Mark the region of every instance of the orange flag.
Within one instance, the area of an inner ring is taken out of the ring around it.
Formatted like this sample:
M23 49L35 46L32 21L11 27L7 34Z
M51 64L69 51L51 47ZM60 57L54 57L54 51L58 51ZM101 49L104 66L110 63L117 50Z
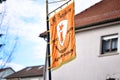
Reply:
M74 2L73 2L69 4L65 7L66 8L60 10L60 11L55 13L54 16L53 15L50 19L50 39L51 47L50 45L51 49L50 49L51 51L51 68L54 69L59 67L63 64L75 58L76 54L75 47L75 36L74 21Z

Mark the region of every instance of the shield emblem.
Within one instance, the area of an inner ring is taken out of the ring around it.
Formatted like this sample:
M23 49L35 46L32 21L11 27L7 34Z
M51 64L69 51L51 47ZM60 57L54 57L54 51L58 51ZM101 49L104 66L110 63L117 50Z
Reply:
M62 20L57 26L57 34L59 41L59 43L62 47L64 44L64 43L66 36L67 32L68 20Z

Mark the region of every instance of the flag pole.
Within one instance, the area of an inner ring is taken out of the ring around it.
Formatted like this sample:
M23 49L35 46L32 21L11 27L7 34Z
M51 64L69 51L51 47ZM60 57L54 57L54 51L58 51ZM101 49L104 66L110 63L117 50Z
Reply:
M46 19L47 31L47 51L48 57L47 55L48 61L48 74L49 80L52 80L51 73L51 57L49 56L50 54L50 43L49 45L50 41L50 37L49 26L49 21L48 8L48 0L46 0Z
M51 62L50 49L50 34L49 21L49 14L52 14L50 13L54 12L61 7L71 1L72 0L70 0L62 5L56 9L55 10L49 13L49 9L48 5L48 3L49 5L48 0L46 0L46 20L47 34L47 44L46 57L48 59L45 59L49 62L45 63L48 65L48 77L49 79L47 80L52 80L51 67ZM65 0L60 0L62 1L58 1L56 2L67 1ZM57 3L55 2L50 2L53 3Z

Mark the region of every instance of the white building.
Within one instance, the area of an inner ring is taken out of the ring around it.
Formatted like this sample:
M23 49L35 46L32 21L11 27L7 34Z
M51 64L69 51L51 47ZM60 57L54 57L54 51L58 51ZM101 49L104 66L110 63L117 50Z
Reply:
M43 80L43 76L44 66L42 65L40 66L30 66L23 69L12 74L7 76L6 79L7 80Z
M119 80L120 78L120 0L102 0L102 1L94 5L82 12L76 15L75 16L76 37L76 55L77 53L76 59L64 65L58 69L51 72L52 76L52 80ZM46 72L47 75L46 80L50 80L48 77L48 73Z

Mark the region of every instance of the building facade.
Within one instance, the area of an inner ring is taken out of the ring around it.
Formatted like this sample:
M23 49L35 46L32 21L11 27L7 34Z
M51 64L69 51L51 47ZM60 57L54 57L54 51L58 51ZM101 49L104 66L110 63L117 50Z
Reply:
M44 66L42 65L40 66L33 66L27 67L19 71L7 76L6 79L9 80L43 80L43 76Z
M120 78L120 8L119 3L120 5L120 0L103 0L98 3L94 5L82 12L76 15L75 14L75 19L76 37L76 55L77 53L76 59L64 65L58 69L52 71L51 74L53 80L61 80L59 79L66 80L119 80ZM47 72L46 70L46 79L44 80L49 80L48 70ZM45 34L44 32L43 36Z

